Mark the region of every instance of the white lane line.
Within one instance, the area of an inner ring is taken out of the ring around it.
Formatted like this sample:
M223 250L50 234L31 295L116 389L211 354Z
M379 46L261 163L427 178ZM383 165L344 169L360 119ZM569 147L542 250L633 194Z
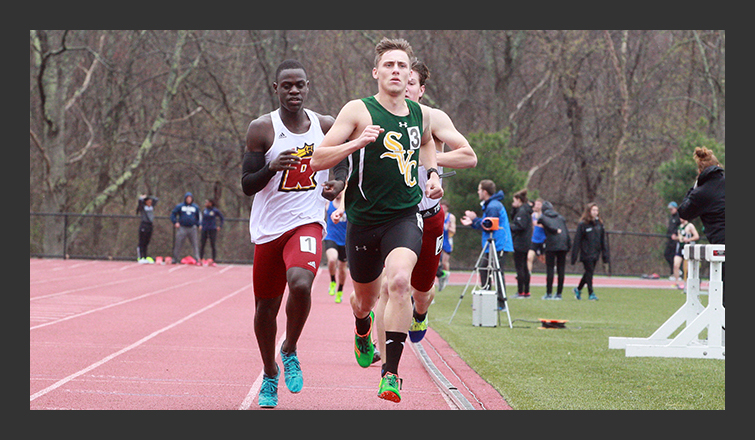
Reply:
M256 379L253 383L251 388L238 409L241 410L248 410L254 402L254 400L258 393L260 389L263 377L264 371L264 365L262 370ZM284 331L277 342L275 352L279 353L286 334Z
M246 289L251 287L251 283L212 303L161 329L156 331L134 343L102 359L79 371L68 376L45 388L35 393L30 396L30 402L58 388L88 372L104 364L118 356L140 346L142 344L167 331L231 298Z
M83 316L92 313L138 300L160 293L182 287L186 285L205 280L210 276L196 280L192 280L176 285L150 292L125 300L89 310L85 312L67 316L63 318L30 327L30 330L32 330L54 324Z

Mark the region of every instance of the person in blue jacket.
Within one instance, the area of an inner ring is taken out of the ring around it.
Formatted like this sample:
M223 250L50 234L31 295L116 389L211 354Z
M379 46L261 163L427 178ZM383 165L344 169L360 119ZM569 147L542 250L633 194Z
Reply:
M506 254L514 251L510 227L507 213L503 204L504 194L502 190L496 191L496 185L492 180L482 179L478 186L478 195L481 201L482 216L478 217L475 211L467 210L461 220L462 224L482 231L482 244L484 253L480 263L480 268L487 268L490 250L487 246L488 238L492 236L499 265L501 272L500 283L497 287L498 306L500 310L504 310L506 306L504 294L505 288L504 266ZM482 280L487 284L488 276L487 270L481 269L480 274ZM483 288L490 288L490 286L483 285ZM493 227L488 226L491 222ZM497 226L494 224L497 219Z
M179 262L179 257L184 242L187 238L192 246L193 256L196 264L201 264L199 254L197 229L201 222L201 214L199 206L194 201L192 192L187 192L184 197L184 201L175 206L171 213L170 218L176 229L176 233L173 254L173 265Z

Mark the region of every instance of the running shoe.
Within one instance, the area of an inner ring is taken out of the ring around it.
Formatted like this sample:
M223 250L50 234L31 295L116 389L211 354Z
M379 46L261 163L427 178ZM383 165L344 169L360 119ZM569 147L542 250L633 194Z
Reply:
M275 377L270 377L263 373L263 378L258 397L258 403L261 408L273 408L277 406L278 402L278 397L277 393L278 389L278 381L280 374L280 370L279 370Z
M424 337L426 333L428 326L428 320L427 315L422 322L418 322L415 317L412 317L412 323L410 328L408 332L411 342L416 343L420 342Z
M550 294L546 293L542 298L544 300L552 300L553 297L552 294Z
M335 296L335 303L341 303L342 299L343 291L336 291Z
M378 392L378 397L397 403L400 403L401 397L399 390L401 389L402 381L397 375L387 372L381 379Z
M591 300L598 300L598 297L594 294L596 293L590 293L588 299Z
M369 315L370 319L370 328L366 335L361 336L355 331L355 335L354 352L357 362L361 367L366 368L372 363L375 349L375 346L371 340L372 324L374 320L374 313L371 311Z
M372 362L373 364L381 360L381 356L379 350L376 348L375 348ZM374 347L374 342L373 345Z
M284 381L287 388L293 393L297 393L301 391L303 386L303 382L302 373L299 361L295 351L288 354L282 351L280 353L284 368Z
M334 296L336 292L336 282L330 282L329 291L330 292L328 292L330 296Z
M577 300L581 300L581 292L577 287L573 288L573 291Z
M438 279L438 290L439 292L443 290L446 286L448 282L450 276L450 272L445 270L443 270L441 275Z

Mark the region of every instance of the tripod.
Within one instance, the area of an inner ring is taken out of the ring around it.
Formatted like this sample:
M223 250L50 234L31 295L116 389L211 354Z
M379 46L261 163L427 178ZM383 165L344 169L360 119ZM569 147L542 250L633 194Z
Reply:
M483 275L479 275L480 284L478 287L486 286L490 289L498 290L498 286L502 288L501 295L505 303L505 309L508 319L509 327L513 329L503 279L503 275L498 261L496 248L494 239L491 234L484 246L475 264L475 268L471 271L470 276L461 295L454 311L449 321L449 325L454 317L466 293L475 274L482 270L486 270L486 282L482 283ZM482 259L485 254L487 249L490 249L486 268L481 266ZM498 312L498 323L500 326L500 309Z

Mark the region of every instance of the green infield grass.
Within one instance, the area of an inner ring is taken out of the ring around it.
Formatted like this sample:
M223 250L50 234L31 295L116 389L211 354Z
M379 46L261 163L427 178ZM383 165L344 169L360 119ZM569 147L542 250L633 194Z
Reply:
M587 300L585 291L581 300L577 300L569 287L565 287L562 301L542 300L545 287L533 287L532 297L524 299L508 298L513 328L509 328L506 312L500 312L500 327L473 327L472 311L473 293L470 285L454 316L454 310L459 302L464 286L450 285L437 294L428 316L430 327L440 334L473 369L497 389L512 407L521 410L664 410L671 409L690 410L725 409L725 360L645 357L626 357L624 349L608 349L609 337L648 337L684 303L685 297L679 290L615 288L596 288L597 301ZM541 329L541 319L566 321L563 329Z

